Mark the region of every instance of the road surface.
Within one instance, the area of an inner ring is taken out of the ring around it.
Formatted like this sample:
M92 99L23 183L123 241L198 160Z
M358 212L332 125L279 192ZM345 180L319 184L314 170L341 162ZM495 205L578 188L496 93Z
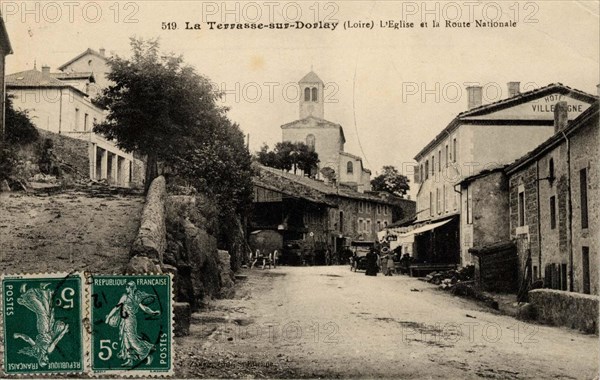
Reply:
M352 272L345 266L327 267L284 267L268 270L245 270L248 278L240 288L236 299L215 301L203 312L193 315L192 335L178 340L177 374L181 376L208 377L343 377L420 378L495 378L499 379L544 378L562 378L575 379L594 378L598 372L598 337L563 328L526 323L449 294L432 285L405 276L371 277Z

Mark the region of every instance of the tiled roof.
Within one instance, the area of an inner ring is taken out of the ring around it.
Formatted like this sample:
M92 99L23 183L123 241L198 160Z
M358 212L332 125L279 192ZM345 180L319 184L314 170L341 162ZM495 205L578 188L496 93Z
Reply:
M594 118L598 119L599 113L600 103L596 102L575 119L570 122L565 128L558 132L534 149L518 159L507 167L505 171L509 174L513 173L525 164L535 159L549 150L553 148L558 144L564 141L564 135L568 136L573 134L590 121L590 119Z
M46 75L37 70L33 69L33 70L24 71L12 74L6 76L6 87L19 88L69 88L86 96L88 95L67 83L53 77L52 74Z
M318 76L318 75L311 70L311 71L302 78L299 82L300 83L323 83L323 82Z
M13 53L12 48L6 27L3 19L1 15L0 16L0 43L2 44L3 48L7 55Z
M432 140L414 157L417 161L422 157L441 140L445 139L450 132L457 127L464 121L467 121L469 117L484 115L521 104L534 99L540 98L549 94L557 92L563 94L571 96L576 99L587 102L591 104L598 101L598 97L587 93L583 91L566 86L561 83L553 83L546 86L519 94L515 96L488 104L477 107L460 113Z
M92 72L60 72L58 73L51 73L50 75L56 79L62 80L79 79L90 79L90 82L95 82L95 78Z
M90 48L88 48L88 49L74 58L59 67L58 66L58 70L63 70L67 67L81 58L88 54L91 54L102 59L107 60L107 58L94 50Z
M309 178L304 176L300 176L284 172L280 170L256 164L260 173L258 177L260 181L266 181L273 186L274 185L278 188L282 187L282 192L292 190L292 195L299 196L308 190L311 199L320 199L323 204L327 200L331 203L331 197L341 197L369 201L385 204L396 204L391 200L385 199L374 195L358 192L343 186L336 187L327 183Z

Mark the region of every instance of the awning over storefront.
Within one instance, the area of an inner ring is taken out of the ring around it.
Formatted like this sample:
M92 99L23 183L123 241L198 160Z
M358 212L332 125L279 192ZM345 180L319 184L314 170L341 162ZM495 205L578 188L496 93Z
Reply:
M453 219L449 219L444 221L433 223L426 225L420 227L408 232L408 233L399 236L401 236L406 237L412 235L418 234L433 230L434 229L444 225L450 222Z

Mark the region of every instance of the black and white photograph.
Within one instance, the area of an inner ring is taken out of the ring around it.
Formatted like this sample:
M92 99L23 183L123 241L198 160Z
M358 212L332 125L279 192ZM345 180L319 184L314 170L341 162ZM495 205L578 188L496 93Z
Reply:
M0 15L0 377L55 378L400 379L599 379L600 129L600 0L531 0L497 1L157 0L1 0Z

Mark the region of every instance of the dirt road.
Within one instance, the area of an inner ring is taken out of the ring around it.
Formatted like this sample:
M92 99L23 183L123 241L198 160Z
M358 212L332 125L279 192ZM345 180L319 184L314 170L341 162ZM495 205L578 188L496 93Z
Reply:
M97 273L121 273L129 259L129 249L138 229L144 197L139 195L124 195L75 190L67 190L50 195L44 194L4 193L0 194L0 273L70 271L79 270Z
M178 340L177 375L182 376L206 377L345 377L430 378L493 378L510 379L533 378L564 378L575 379L594 378L598 372L598 338L571 330L521 322L441 291L431 285L406 276L384 277L368 277L361 273L350 272L346 266L331 267L284 267L271 270L245 270L248 278L238 292L236 299L215 301L208 310L194 315L191 336Z

